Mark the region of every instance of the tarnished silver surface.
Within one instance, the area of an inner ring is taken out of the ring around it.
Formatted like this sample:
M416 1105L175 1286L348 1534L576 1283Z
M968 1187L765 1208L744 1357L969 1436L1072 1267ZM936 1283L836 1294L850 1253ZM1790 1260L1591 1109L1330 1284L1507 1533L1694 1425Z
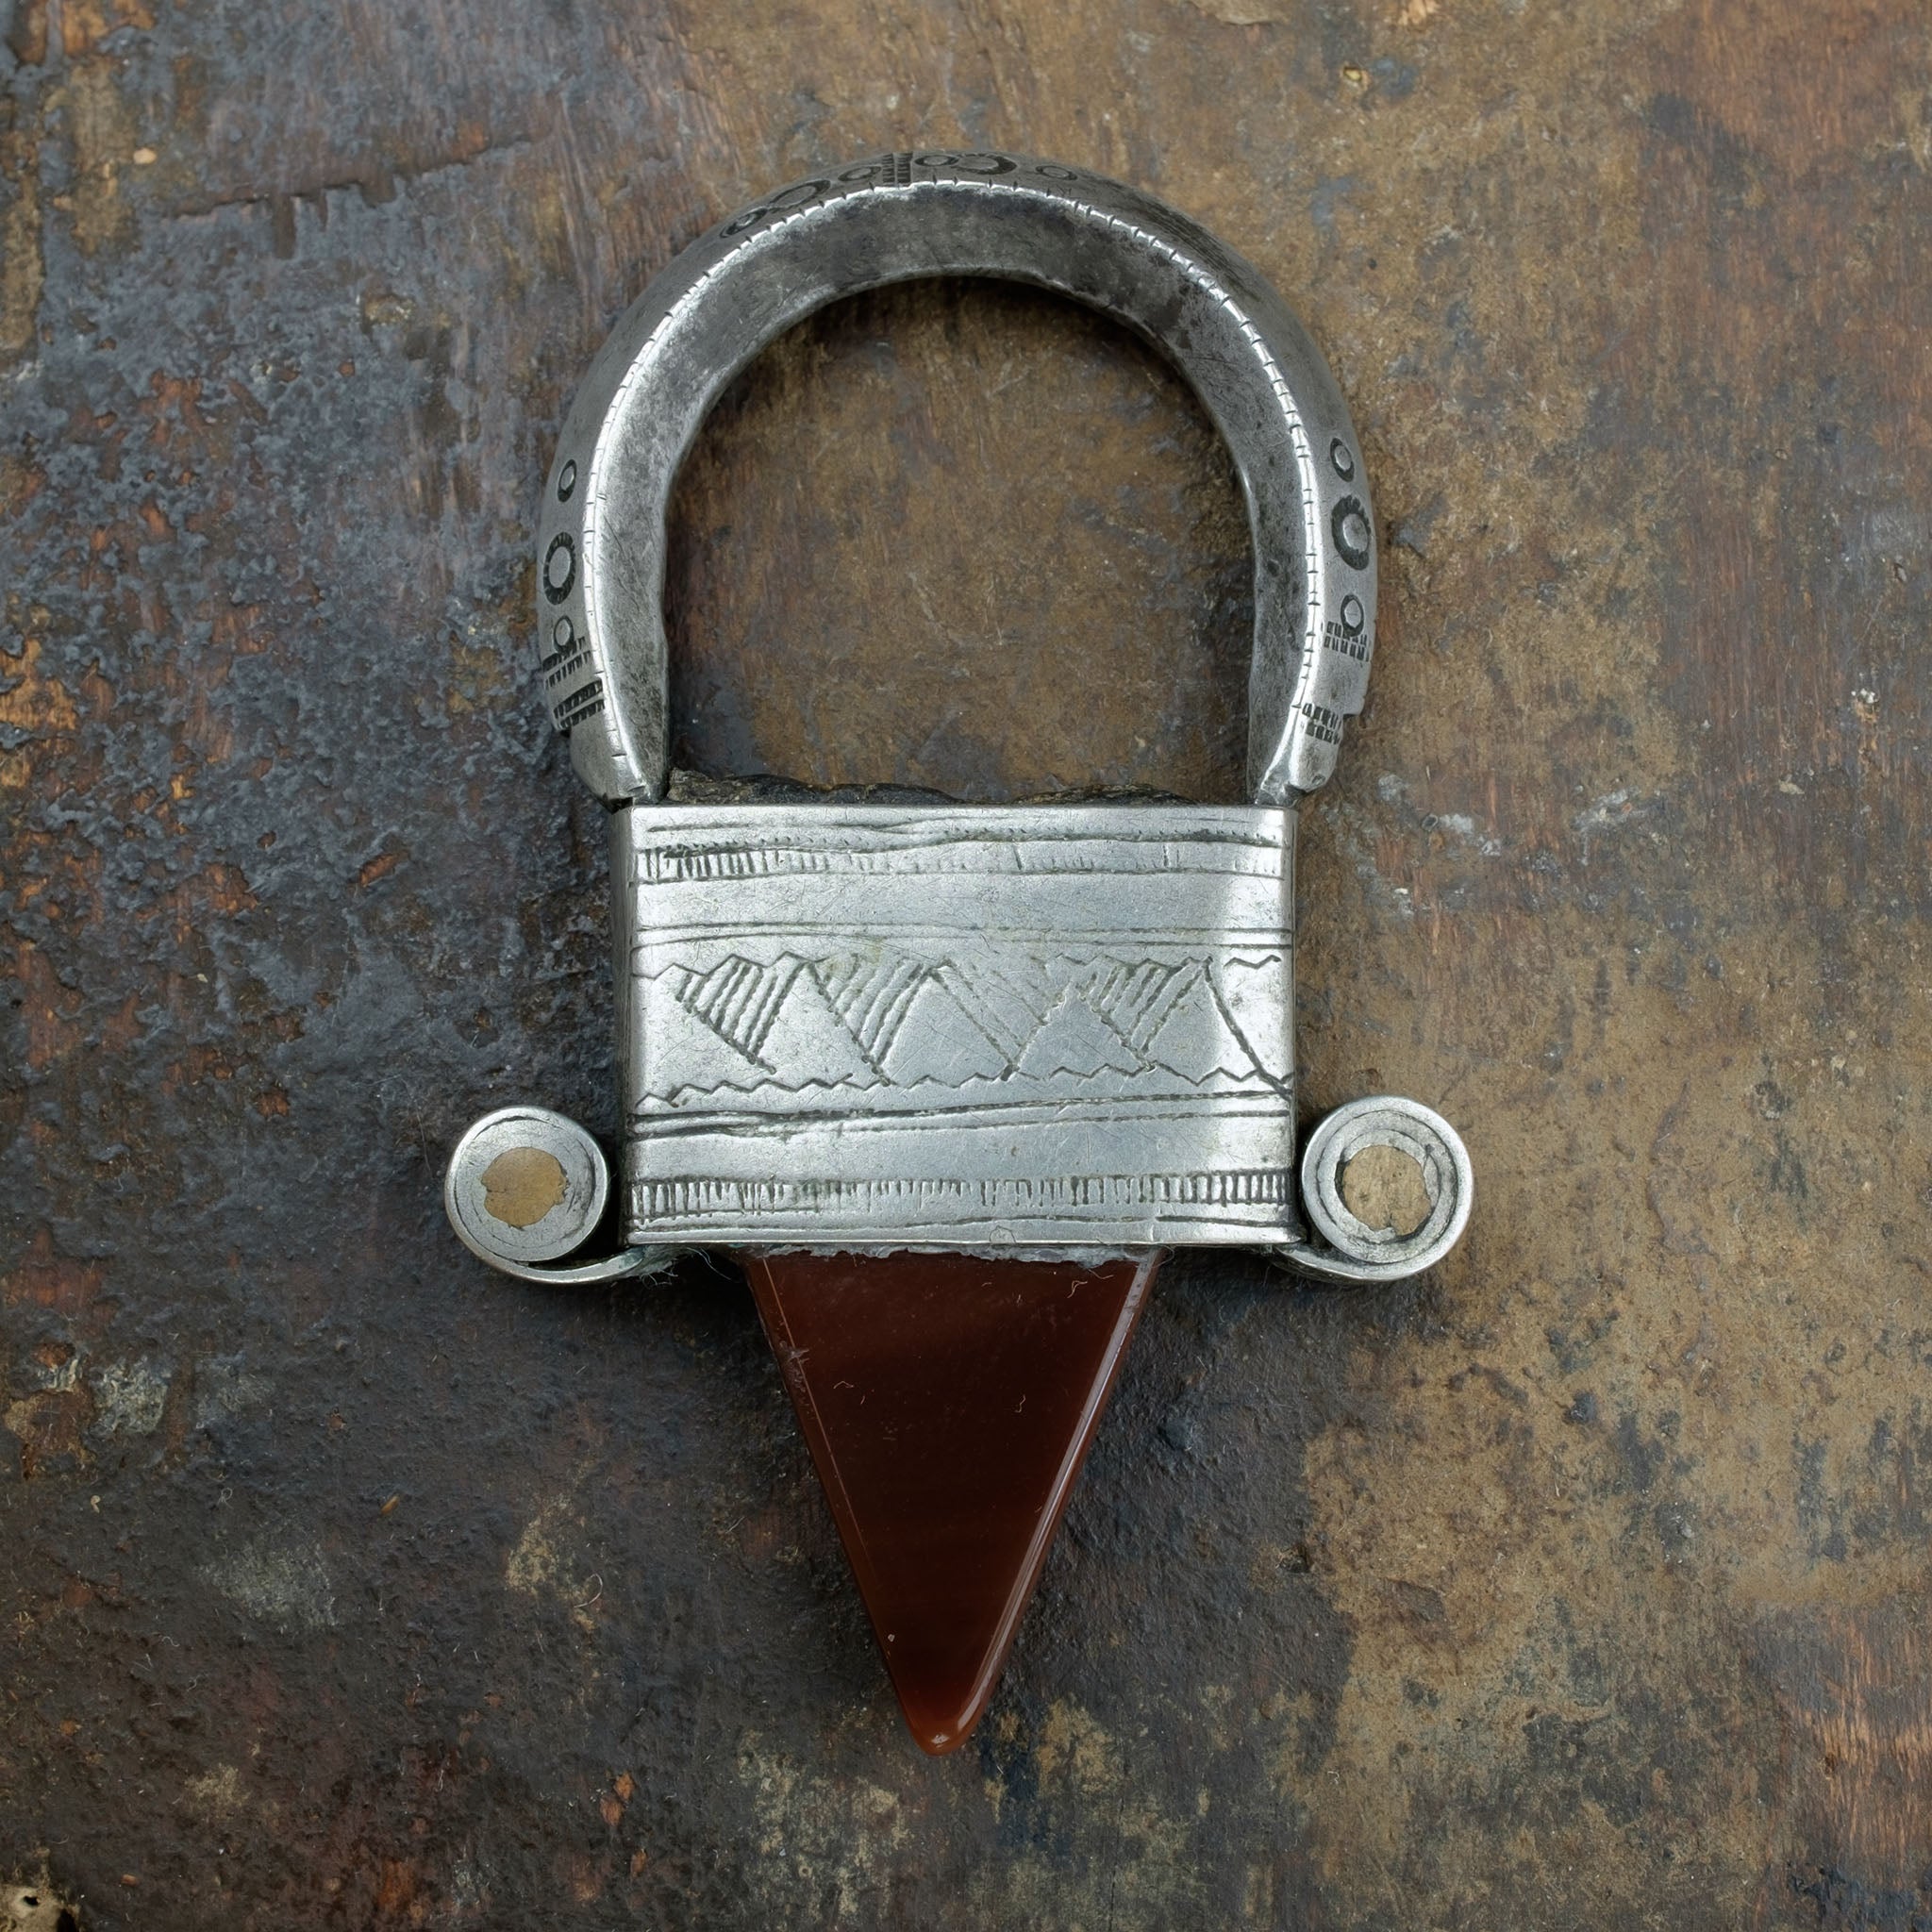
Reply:
M629 882L628 958L620 991L626 1108L625 1231L631 1241L866 1249L1172 1243L1275 1245L1297 1239L1291 1018L1293 812L1282 809L1181 806L924 808L757 805L726 808L638 807L613 815L613 873Z
M1263 276L1239 255L1166 204L1118 182L1050 162L1000 154L924 151L876 157L773 192L686 248L621 318L574 401L548 483L539 553L545 693L581 776L607 801L660 796L668 772L663 594L666 508L677 468L709 408L736 373L783 330L840 296L935 274L993 276L1036 284L1100 308L1152 341L1192 385L1227 442L1245 493L1255 545L1257 632L1249 686L1249 796L1277 805L1323 785L1333 771L1344 718L1361 709L1373 647L1376 582L1373 513L1354 426L1320 352Z
M1301 1175L1314 1232L1302 1228L1296 1184L1292 1012L1294 805L1333 773L1343 720L1362 708L1373 645L1376 581L1373 512L1349 414L1316 347L1256 269L1185 217L1135 189L1057 164L988 152L879 156L770 194L688 247L622 318L575 399L548 483L539 552L542 683L579 774L611 806L625 1251L610 1261L548 1269L450 1180L451 1216L473 1249L512 1272L555 1280L640 1271L684 1246L1079 1253L1174 1243L1253 1245L1331 1280L1395 1280L1439 1258L1462 1232L1471 1201L1468 1158L1446 1122L1407 1101L1355 1103L1319 1128ZM669 770L663 592L666 509L676 472L707 412L734 375L785 328L842 294L935 274L1025 280L1097 307L1152 340L1191 381L1228 442L1255 537L1257 625L1249 687L1249 807L693 805L661 803ZM1421 1164L1431 1212L1411 1237L1367 1229L1341 1203L1338 1179L1352 1149L1398 1146Z

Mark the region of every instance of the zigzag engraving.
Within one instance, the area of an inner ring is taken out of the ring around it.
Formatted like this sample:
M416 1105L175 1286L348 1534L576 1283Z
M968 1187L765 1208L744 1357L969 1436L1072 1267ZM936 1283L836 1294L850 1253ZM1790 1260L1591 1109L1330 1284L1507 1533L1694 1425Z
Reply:
M746 1057L756 1060L797 974L804 969L804 961L788 957L769 970L734 954L704 974L691 976L675 994L679 1003Z
M707 1099L845 1091L880 1099L880 1090L1022 1102L1092 1090L1123 1093L1199 1091L1278 1090L1290 1070L1277 954L1219 961L1198 957L1166 961L1065 954L1003 957L1001 963L922 958L897 949L808 958L790 951L764 964L735 952L703 969L674 963L648 979L641 1074L646 1102L683 1108Z
M828 998L867 1056L874 1060L898 1025L918 986L923 970L916 961L901 957L844 955L821 961L817 969Z

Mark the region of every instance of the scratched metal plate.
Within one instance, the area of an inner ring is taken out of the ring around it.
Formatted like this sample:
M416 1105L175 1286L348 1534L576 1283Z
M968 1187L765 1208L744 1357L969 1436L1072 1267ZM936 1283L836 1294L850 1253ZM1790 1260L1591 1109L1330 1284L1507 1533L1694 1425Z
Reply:
M933 808L874 806L638 807L613 815L613 866L628 934L626 1234L637 1244L720 1243L841 1248L1159 1243L1264 1245L1295 1239L1292 1038L1293 811L1257 808L1166 806Z

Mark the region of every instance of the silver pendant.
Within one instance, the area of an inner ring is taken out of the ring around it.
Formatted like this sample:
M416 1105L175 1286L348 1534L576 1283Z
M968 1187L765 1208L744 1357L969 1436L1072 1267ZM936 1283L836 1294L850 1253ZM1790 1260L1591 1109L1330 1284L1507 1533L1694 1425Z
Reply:
M1350 416L1318 350L1257 270L1182 215L1136 190L1069 168L1001 154L884 156L771 194L686 249L622 318L576 397L547 487L539 551L543 690L578 773L610 808L622 1144L618 1254L583 1260L610 1188L604 1154L585 1129L540 1108L500 1109L468 1130L448 1166L445 1202L460 1238L492 1266L541 1281L612 1280L691 1248L1085 1256L1182 1244L1250 1248L1332 1281L1396 1281L1440 1261L1467 1224L1473 1178L1460 1137L1431 1108L1387 1095L1350 1102L1321 1122L1296 1159L1292 978L1296 805L1332 774L1345 720L1362 708L1373 645L1376 585L1373 511ZM936 274L1017 278L1099 308L1160 347L1194 387L1232 451L1253 526L1257 625L1249 688L1248 807L1128 803L1006 806L667 802L665 513L675 473L709 408L735 375L791 324L847 293ZM1409 1155L1420 1167L1428 1212L1406 1231L1359 1220L1342 1197L1347 1164L1376 1145Z

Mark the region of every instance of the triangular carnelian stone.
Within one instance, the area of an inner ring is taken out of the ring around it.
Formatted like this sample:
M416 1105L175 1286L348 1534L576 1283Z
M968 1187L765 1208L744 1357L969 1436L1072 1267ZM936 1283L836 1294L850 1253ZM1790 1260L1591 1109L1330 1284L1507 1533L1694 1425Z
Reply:
M945 1754L965 1741L985 1708L1034 1588L1156 1272L1158 1257L1100 1264L978 1260L968 1257L902 1254L877 1257L779 1256L746 1264L761 1318L779 1362L910 1730L927 1753Z

